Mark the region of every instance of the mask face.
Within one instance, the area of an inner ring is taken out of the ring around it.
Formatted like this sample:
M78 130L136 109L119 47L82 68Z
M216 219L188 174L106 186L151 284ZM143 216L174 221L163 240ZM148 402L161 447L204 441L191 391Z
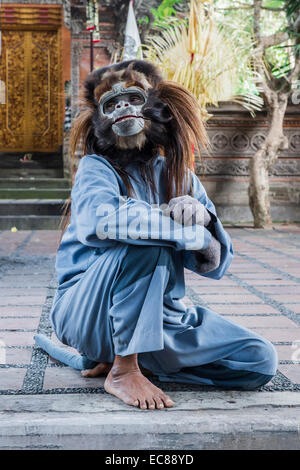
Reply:
M141 110L147 100L147 93L141 88L133 86L126 88L124 86L126 82L121 82L113 85L112 90L103 95L100 100L100 112L103 116L112 120L112 129L115 134L122 137L135 135L141 132L144 128L144 124L145 122Z

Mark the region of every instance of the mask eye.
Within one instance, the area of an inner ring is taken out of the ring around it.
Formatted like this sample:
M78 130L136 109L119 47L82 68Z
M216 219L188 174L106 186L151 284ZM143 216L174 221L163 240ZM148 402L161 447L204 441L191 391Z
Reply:
M108 102L104 104L103 110L105 114L109 114L113 112L115 108L115 104L116 104L115 100L109 100Z
M145 103L144 99L141 95L137 94L132 94L130 97L130 103L132 103L134 105L140 105Z

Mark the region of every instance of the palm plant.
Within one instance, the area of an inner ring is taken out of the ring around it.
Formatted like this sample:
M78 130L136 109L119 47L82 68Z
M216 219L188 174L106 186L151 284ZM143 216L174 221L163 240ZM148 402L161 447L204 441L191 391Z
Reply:
M230 35L226 35L226 31L213 20L213 5L201 0L191 0L189 20L180 22L170 19L167 26L163 29L160 35L154 35L149 38L144 50L147 59L157 64L163 72L166 79L176 81L191 91L198 100L204 120L211 116L207 112L207 105L218 106L219 101L233 101L241 104L253 114L255 110L261 109L263 101L259 95L259 89L253 85L241 93L237 93L240 83L255 83L255 72L252 68L251 45L240 40L238 32L234 32Z

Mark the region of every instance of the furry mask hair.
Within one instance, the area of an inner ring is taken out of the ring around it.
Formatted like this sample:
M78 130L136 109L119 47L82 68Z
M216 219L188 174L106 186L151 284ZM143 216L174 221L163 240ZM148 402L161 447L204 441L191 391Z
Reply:
M130 196L131 187L126 169L128 164L134 163L139 165L144 180L150 182L153 190L152 168L151 164L160 151L166 159L165 182L167 202L173 197L186 193L186 168L192 168L192 145L200 151L199 144L207 146L207 136L200 117L200 112L198 103L190 92L177 83L164 80L159 71L153 64L140 60L131 60L107 66L96 70L88 75L83 85L83 93L80 112L73 125L71 135L71 149L74 154L79 143L83 144L85 154L97 154L102 156L110 162L123 179ZM125 88L134 87L140 88L147 98L141 109L141 118L143 122L143 126L138 134L126 136L116 135L112 128L113 123L111 119L100 112L99 102L105 94L112 91L113 86L121 82Z

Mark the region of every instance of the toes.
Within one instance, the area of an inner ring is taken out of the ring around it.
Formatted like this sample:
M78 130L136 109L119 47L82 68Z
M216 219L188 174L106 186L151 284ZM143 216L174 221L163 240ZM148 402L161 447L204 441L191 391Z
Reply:
M129 401L125 401L125 403L132 406L137 407L139 406L139 401L137 400L131 401L133 400L127 400Z
M153 399L151 398L149 399L146 400L146 401L148 404L148 408L153 410L154 408L155 410L155 405L156 405Z
M100 363L92 369L88 369L81 371L82 376L91 378L96 377L109 371L109 364L105 363Z
M141 399L139 399L139 404L141 409L147 409L147 405L145 400Z
M84 377L89 377L93 376L91 374L91 370L87 369L88 370L81 370L81 375Z
M156 408L158 409L162 409L164 408L164 404L162 400L159 396L154 396L154 399L156 404Z
M173 407L174 405L174 403L168 395L162 395L161 398L166 407Z

